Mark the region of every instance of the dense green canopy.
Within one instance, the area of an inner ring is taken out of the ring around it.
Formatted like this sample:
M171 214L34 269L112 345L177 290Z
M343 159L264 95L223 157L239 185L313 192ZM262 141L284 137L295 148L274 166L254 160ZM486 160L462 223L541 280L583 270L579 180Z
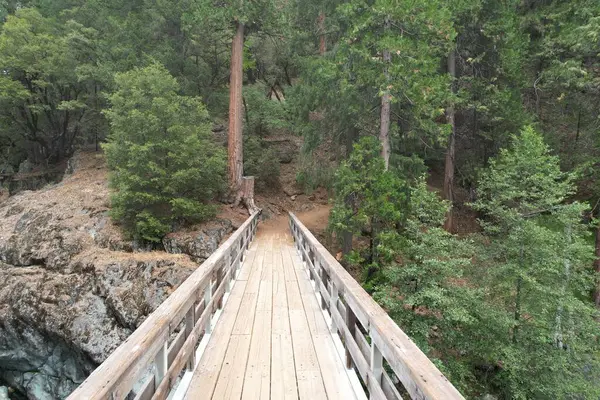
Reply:
M244 23L243 78L244 173L257 176L257 191L278 191L280 166L276 154L268 150L267 137L295 134L303 138L304 150L295 170L297 181L308 192L318 187L328 188L333 206L329 227L334 250L344 250L343 262L468 399L491 395L501 399L596 399L600 397L600 318L594 302L600 307L600 232L597 219L600 215L600 3L596 0L350 0L170 1L120 0L11 0L0 3L0 172L10 174L26 160L42 169L64 162L77 149L104 141L114 191L111 214L133 237L155 243L182 223L210 219L226 185L225 152L217 133L227 125L231 46L235 23ZM392 149L388 164L381 154L387 144ZM382 131L389 120L386 144Z

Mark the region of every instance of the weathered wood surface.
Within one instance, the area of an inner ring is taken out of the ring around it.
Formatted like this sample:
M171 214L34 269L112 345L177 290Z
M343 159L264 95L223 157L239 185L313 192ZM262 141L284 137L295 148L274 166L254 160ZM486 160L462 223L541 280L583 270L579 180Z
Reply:
M134 385L152 368L155 376L153 384L142 385L145 389L140 397L146 399L151 391L154 398L165 398L175 378L185 366L190 364L198 339L221 302L225 291L230 287L228 281L239 264L245 250L254 236L257 228L259 213L255 213L224 243L162 304L115 351L70 395L68 399L122 399L129 395ZM183 329L188 331L182 336L178 335L169 343L171 335L192 312L193 326L187 320L183 324ZM159 391L150 390L150 386ZM169 351L169 348L178 350Z
M260 233L250 249L247 262L241 270L234 290L242 287L244 292L235 294L242 300L228 302L195 372L186 395L187 399L227 399L320 400L331 399L348 400L365 398L364 390L356 393L342 359L335 346L332 335L326 322L305 269L293 246L291 234L275 233Z
M290 213L290 226L296 245L309 269L311 278L315 280L317 290L322 295L323 303L332 319L332 330L338 333L343 340L349 364L353 365L363 381L367 385L371 398L392 399L399 398L398 392L390 385L391 381L383 367L385 360L412 399L428 399L445 400L464 399L457 390L417 346L324 247L298 219L294 214ZM366 339L361 331L365 332L370 338L370 343Z
M189 386L178 389L190 399L362 399L402 399L394 383L397 378L412 399L463 399L461 395L430 361L294 215L290 214L291 235L280 230L263 232L250 244L257 231L258 213L255 213L207 260L71 395L68 399L165 399L173 392L183 371L188 370ZM203 337L205 350L195 359L198 344ZM223 312L215 326L214 313L221 308ZM138 386L137 393L131 392L134 385Z

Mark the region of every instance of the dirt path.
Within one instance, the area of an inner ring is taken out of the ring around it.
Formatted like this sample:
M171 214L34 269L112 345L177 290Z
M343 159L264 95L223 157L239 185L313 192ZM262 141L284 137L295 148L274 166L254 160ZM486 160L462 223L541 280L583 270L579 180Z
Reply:
M313 208L307 211L297 212L296 215L307 228L314 233L326 229L328 222L329 214L331 209L330 205L315 204ZM286 233L289 229L289 221L287 213L285 213L262 222L261 225L261 230L265 232L274 233Z

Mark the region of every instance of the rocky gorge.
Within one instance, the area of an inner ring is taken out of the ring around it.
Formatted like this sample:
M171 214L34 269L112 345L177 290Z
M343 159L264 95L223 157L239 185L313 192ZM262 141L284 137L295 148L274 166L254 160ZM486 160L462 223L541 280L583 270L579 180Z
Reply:
M99 364L205 259L217 248L219 244L238 225L235 218L223 218L167 236L163 242L164 251L141 251L140 245L124 238L109 218L109 192L103 155L91 152L78 154L73 162L73 171L59 183L34 192L27 190L0 202L0 330L0 399L21 396L31 399L46 399L65 398Z

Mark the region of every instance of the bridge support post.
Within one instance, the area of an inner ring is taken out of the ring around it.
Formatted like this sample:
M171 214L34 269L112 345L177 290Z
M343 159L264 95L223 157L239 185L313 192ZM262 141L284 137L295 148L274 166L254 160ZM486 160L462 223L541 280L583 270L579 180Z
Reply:
M330 297L330 301L329 308L330 306L331 323L330 331L335 334L337 333L337 326L335 320L335 318L333 318L334 310L337 312L337 305L339 297L338 289L334 281L331 282Z
M376 344L372 341L371 345L370 366L372 372L372 376L375 382L369 382L368 386L374 385L379 386L381 385L383 370L383 358L382 354ZM369 391L371 392L371 399L373 399L373 391Z
M356 317L354 313L348 304L346 304L346 314L345 319L347 327L348 325L349 332L351 336L350 338L346 338L346 340L354 340L354 338L356 327ZM345 349L346 367L347 369L351 369L353 365L352 357L349 349L347 344L344 344Z
M327 288L327 275L325 270L319 261L316 261L314 266L318 266L318 270L320 273L320 280L326 290ZM321 308L324 310L328 309L327 308L327 304L324 296L321 293ZM321 289L319 285L318 289L318 293L319 291L319 294ZM316 260L316 256L315 259Z
M164 378L168 370L168 345L166 341L165 342L155 357L155 367L154 371L155 379L155 388L159 388L158 387Z
M185 324L185 332L186 338L191 335L196 321L195 314L195 305L192 306L186 315ZM188 360L186 366L189 371L193 370L195 366L195 350L190 355Z
M205 308L205 312L209 312L209 315L206 322L205 329L205 334L211 334L212 326L211 328L212 316L212 310L208 309L208 306L211 300L212 296L212 283L213 282L209 281L205 290L204 298Z

